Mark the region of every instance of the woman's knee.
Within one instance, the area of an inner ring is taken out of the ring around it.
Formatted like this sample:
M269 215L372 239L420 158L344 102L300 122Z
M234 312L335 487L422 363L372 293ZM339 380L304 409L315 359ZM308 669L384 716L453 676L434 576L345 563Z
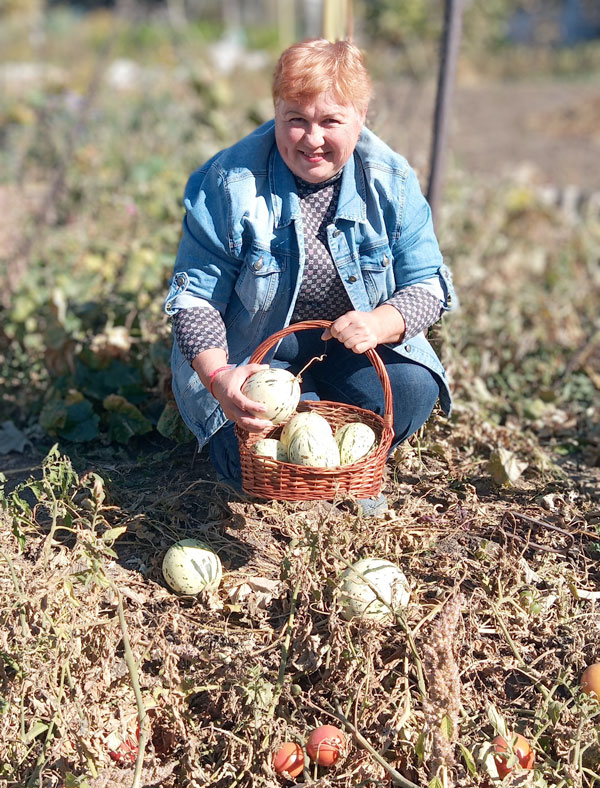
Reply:
M395 365L393 370L388 369L392 391L394 418L395 443L403 441L419 429L427 420L431 414L439 397L439 383L434 373L425 367L412 363L410 364Z

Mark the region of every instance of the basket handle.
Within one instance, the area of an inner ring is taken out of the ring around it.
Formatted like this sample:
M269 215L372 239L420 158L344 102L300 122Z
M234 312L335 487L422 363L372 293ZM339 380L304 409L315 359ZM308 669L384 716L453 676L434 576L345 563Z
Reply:
M261 363L268 351L282 339L292 333L319 328L327 329L332 325L332 321L322 320L309 320L292 324L274 333L265 340L255 349L250 358L249 363ZM384 412L383 419L385 427L391 429L393 425L392 400L392 393L390 380L386 368L377 352L372 349L367 349L366 354L374 367L381 382L384 394Z

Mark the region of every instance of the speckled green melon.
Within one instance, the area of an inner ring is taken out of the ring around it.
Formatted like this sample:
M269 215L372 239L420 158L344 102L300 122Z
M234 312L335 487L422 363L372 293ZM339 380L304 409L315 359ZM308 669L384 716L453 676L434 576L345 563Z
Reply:
M400 568L388 560L370 557L359 560L343 572L340 579L339 594L343 617L348 620L359 617L380 621L392 619L393 612L407 605L410 597L409 585L406 577Z
M340 461L341 465L348 465L356 462L366 456L376 443L377 438L373 429L368 425L361 422L353 422L340 427L336 432L335 437L340 453Z
M287 421L296 409L300 398L300 385L298 379L290 371L277 368L266 368L253 373L245 382L242 389L244 395L253 401L265 405L267 411L255 413L256 417L270 420L273 424L279 424Z
M332 435L317 435L309 429L300 429L294 435L288 448L289 462L296 464L315 467L334 467L340 464L339 450L336 442Z
M167 550L162 563L162 570L164 578L169 587L178 593L194 595L203 590L213 590L219 587L222 575L222 566L218 555L205 543L192 538L179 540Z
M252 450L256 455L267 457L284 462L288 462L288 451L286 446L279 440L272 438L264 438L257 441L252 445Z
M318 436L323 436L327 437L332 436L332 428L324 417L315 411L309 410L292 415L290 419L285 424L281 433L280 440L288 448L291 441L298 430L305 429L312 431Z

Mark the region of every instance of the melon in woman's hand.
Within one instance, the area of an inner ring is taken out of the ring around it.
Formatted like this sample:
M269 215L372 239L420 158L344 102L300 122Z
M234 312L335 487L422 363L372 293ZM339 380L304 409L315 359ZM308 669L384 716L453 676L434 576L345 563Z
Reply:
M252 412L255 417L270 420L274 425L286 422L295 411L300 399L300 384L298 378L287 370L276 368L269 368L259 370L248 377L242 388L243 394L254 402L263 404L267 410Z

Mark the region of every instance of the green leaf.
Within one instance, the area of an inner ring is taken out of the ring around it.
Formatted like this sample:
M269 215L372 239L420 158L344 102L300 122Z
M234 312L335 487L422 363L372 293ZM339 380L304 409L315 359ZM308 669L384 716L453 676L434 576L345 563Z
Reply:
M67 409L64 400L54 399L44 404L40 413L39 422L43 429L51 435L56 436L59 430L65 425L67 418Z
M194 435L183 421L179 413L176 403L169 400L166 404L158 420L157 427L157 431L162 435L180 444L188 442L194 439Z
M420 765L424 762L425 754L425 745L426 733L423 731L421 731L416 741L415 746L415 753L417 756Z
M39 736L43 733L48 730L48 725L40 721L35 721L31 726L27 732L22 736L22 741L26 744L30 743Z
M89 783L86 776L79 777L70 772L67 772L64 779L64 788L89 788Z
M477 772L476 762L474 757L470 750L462 744L458 742L465 764L469 772L473 777Z
M508 731L506 723L504 719L493 704L489 704L486 710L487 715L490 722L496 733L508 740Z
M436 775L428 784L428 788L444 788L443 784L440 778Z
M125 445L134 435L142 435L152 430L153 426L137 407L121 396L116 394L111 394L103 400L103 406L109 413L109 438Z
M451 719L446 713L441 719L440 728L442 734L448 741L452 741L453 736L454 732L454 726Z
M90 398L97 400L102 400L112 393L121 393L124 387L141 384L141 373L133 367L118 360L112 360L107 364L105 360L97 359L98 365L95 369L90 367L94 361L94 357L90 350L85 358L85 363L82 363L82 359L78 359L76 367L75 381L77 388Z
M108 542L113 542L117 539L124 533L127 531L127 526L117 526L109 529L102 534L103 541Z
M84 442L93 440L98 436L99 432L98 426L99 422L99 417L94 411L92 404L89 400L84 399L79 402L74 403L68 406L67 411L67 418L64 427L59 430L59 435L68 440L75 442Z
M557 724L561 716L563 708L563 703L556 701L552 701L548 706L548 715L555 726Z
M95 413L91 401L84 399L81 393L77 392L67 400L55 398L46 403L42 409L39 419L41 425L51 436L58 436L74 442L83 442L95 439L99 434L98 430L99 416Z
M490 459L487 465L487 470L498 485L513 485L529 465L525 462L519 461L516 457L514 453L503 448L500 448L491 454Z

